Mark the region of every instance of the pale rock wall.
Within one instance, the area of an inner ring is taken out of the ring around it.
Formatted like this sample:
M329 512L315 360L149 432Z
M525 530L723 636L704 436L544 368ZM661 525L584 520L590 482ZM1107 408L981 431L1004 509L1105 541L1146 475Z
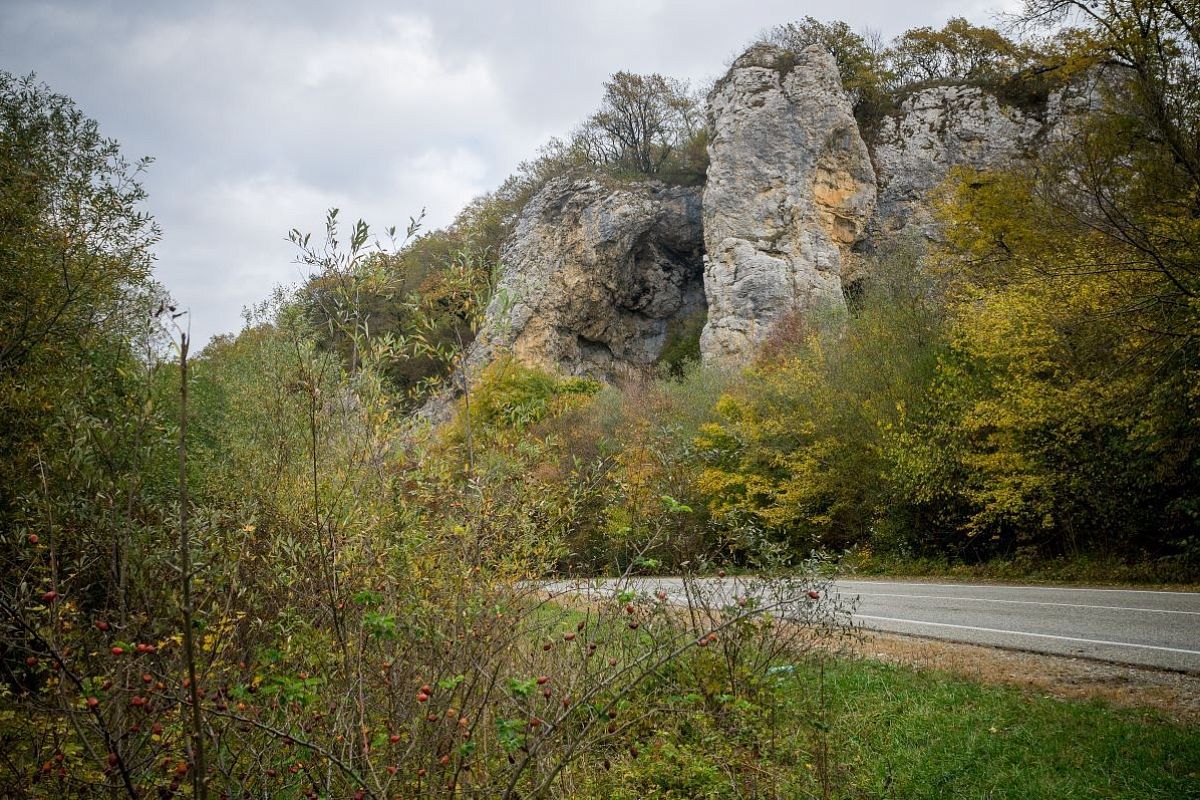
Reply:
M1081 82L1052 94L1042 107L1021 110L972 85L938 85L913 91L875 130L869 153L830 53L816 47L798 54L759 44L740 56L709 96L710 164L704 189L666 186L656 182L624 183L604 178L558 178L548 183L523 209L502 254L503 275L467 361L467 375L476 374L503 351L523 362L564 373L614 380L653 369L671 333L684 320L708 313L699 346L706 364L739 365L748 362L775 325L788 314L844 305L848 285L865 277L866 254L909 239L922 243L938 236L929 198L956 166L984 169L1012 166L1047 147L1069 141L1080 114L1101 104L1100 79Z
M674 323L703 310L702 263L703 243L699 188L669 187L654 182L623 183L595 178L558 178L548 183L522 210L514 231L500 255L504 270L468 360L468 370L477 371L501 351L508 351L519 361L565 373L613 380L652 368L662 350Z
M875 178L867 148L860 134L832 56L818 47L794 55L773 46L759 45L741 56L710 96L710 164L704 192L704 237L708 252L704 283L709 315L701 339L701 354L708 363L743 363L781 318L791 312L844 304L842 278L855 268L854 246L862 239L875 207Z

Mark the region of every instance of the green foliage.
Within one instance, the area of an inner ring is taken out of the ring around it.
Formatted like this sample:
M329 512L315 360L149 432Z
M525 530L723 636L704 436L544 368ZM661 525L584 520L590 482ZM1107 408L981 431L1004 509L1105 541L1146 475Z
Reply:
M983 545L1031 544L1067 553L1087 545L1155 550L1192 528L1184 496L1192 492L1195 435L1187 422L1189 348L1166 351L1154 345L1166 320L1152 306L1139 313L1136 299L1163 289L1153 271L1095 269L1095 264L1129 263L1120 246L1045 204L1031 184L1020 176L963 177L947 207L951 245L945 268L955 270L953 354L941 364L930 416L899 437L911 490L930 505L968 507L967 533ZM944 487L922 494L917 485Z
M658 76L615 75L590 135L612 138L594 153L561 142L442 231L387 244L329 214L323 240L292 231L310 280L253 308L240 335L217 338L191 362L187 432L179 453L181 372L152 323L175 314L148 277L155 227L142 211L138 173L69 101L32 82L0 75L0 265L6 277L0 319L0 738L6 743L0 793L53 797L179 793L195 752L187 740L193 706L216 759L209 789L260 796L456 795L806 796L833 786L848 796L1126 791L1188 792L1194 736L1085 707L1026 703L1010 694L863 664L809 666L796 655L840 630L845 610L828 598L829 556L796 562L816 546L855 546L862 564L954 565L995 556L998 575L1058 556L1079 567L1132 555L1186 581L1199 563L1197 252L1196 41L1177 5L1033 3L1050 20L1073 8L1091 20L1053 45L1067 72L1114 60L1130 69L1105 78L1114 102L1027 170L955 173L938 196L944 237L921 258L904 251L875 256L846 314L786 320L752 368L738 375L696 364L699 316L671 332L659 376L608 387L499 359L478 376L461 366L515 212L544 179L579 166L697 181L705 135L687 90ZM941 31L910 31L891 55L844 27L807 20L779 34L832 49L860 95L889 88L896 59L945 78L995 83L1033 56L957 19ZM731 599L689 581L687 614L625 585L582 613L545 604L537 579L552 571L706 571L715 562L775 572L779 596ZM449 378L460 397L454 423L422 432L397 412ZM1051 747L1067 730L1091 732L1078 744L1102 770L1081 770ZM190 570L172 548L183 514L191 516ZM623 140L622 114L653 110L639 136ZM185 632L194 636L200 680L186 686ZM181 572L195 593L190 625L182 615ZM767 613L788 604L787 626Z
M703 561L719 550L719 533L709 529L707 514L695 484L699 456L693 440L700 427L714 417L714 403L735 376L725 372L701 367L697 362L686 362L678 374L602 389L591 402L545 421L533 431L546 443L545 462L537 472L544 484L572 487L570 524L563 536L570 554L563 567L622 571L632 565L640 571L656 572Z
M160 291L150 278L151 248L159 236L155 223L140 207L145 195L138 180L150 160L128 163L115 142L102 136L96 122L87 118L71 101L30 77L20 79L0 71L0 275L0 487L0 520L6 521L41 492L40 477L73 448L77 464L89 462L97 481L136 483L136 466L121 453L123 435L140 458L160 423L140 382L145 370L135 354L156 348L148 316L160 299Z
M1194 112L1168 85L1167 75L1188 75L1187 34L1164 7L1104 7L1091 19L1096 28L1060 38L1066 62L1087 65L1115 55L1134 69L1108 73L1109 107L1078 124L1069 140L1043 154L1036 170L954 175L941 199L948 238L937 267L950 279L951 353L941 362L926 412L897 434L895 478L945 542L960 528L975 556L1031 552L1071 555L1092 551L1185 560L1196 528L1197 456L1195 254L1200 246L1199 230L1189 222L1198 184L1188 165L1197 151L1183 131ZM1041 4L1039 14L1066 9L1073 4Z
M1031 39L1015 40L992 28L973 25L961 17L951 19L940 29L925 27L908 30L887 45L874 31L854 32L843 22L823 22L810 17L773 28L762 39L787 50L779 69L790 70L797 53L812 45L821 46L833 55L863 134L870 141L885 116L895 113L902 98L910 91L935 83L966 83L983 87L1003 102L1024 107L1043 106L1051 90L1062 87L1082 69L1096 61L1080 61L1070 45L1070 33L1060 33L1058 42L1044 42Z
M865 660L831 661L824 677L831 719L830 750L833 754L836 797L893 796L914 798L965 797L1029 798L1036 797L1186 797L1197 792L1197 773L1189 766L1200 743L1195 727L1163 720L1153 713L1121 711L1098 702L1063 701L1016 688L979 685L941 671L912 669ZM820 689L814 671L804 671L786 684L785 719L803 718L808 700ZM815 795L821 790L814 770L797 771L793 796ZM816 765L815 753L796 759Z
M1037 172L961 177L944 197L949 236L946 270L957 271L956 302L962 310L955 340L973 368L956 370L952 379L964 411L959 431L967 446L960 461L982 480L965 491L977 508L973 529L995 537L1045 543L1048 538L1070 553L1081 541L1109 549L1163 554L1188 545L1196 526L1197 448L1196 252L1200 252L1200 229L1193 222L1200 149L1194 137L1195 110L1186 97L1194 83L1196 44L1172 7L1150 4L1143 8L1105 5L1088 17L1092 27L1066 40L1074 61L1086 64L1108 57L1131 68L1108 73L1108 108L1079 123L1070 140L1045 155ZM1069 4L1039 4L1039 15L1076 7Z
M1125 554L1102 556L1085 554L1061 557L1049 557L1034 547L1020 548L1013 556L969 561L932 552L923 556L906 555L898 549L889 550L862 548L847 554L842 561L842 566L856 574L943 578L973 582L986 581L1002 581L1012 583L1035 583L1159 587L1166 590L1179 589L1194 590L1200 557L1200 550L1193 542L1177 554L1133 560Z
M298 260L311 269L302 300L310 323L316 327L321 346L339 354L349 371L355 371L363 354L372 354L401 407L409 410L427 399L449 377L458 354L474 339L476 319L488 300L498 264L500 243L510 228L505 216L513 211L505 200L494 195L478 198L458 215L454 223L445 229L418 236L421 218L412 218L402 241L397 242L394 228L387 231L389 243L371 242L369 227L360 220L352 230L348 250L341 254L336 208L327 217L324 244L310 245L310 236L294 229L289 236L300 250Z
M673 320L668 328L666 340L658 357L658 366L669 374L675 376L682 376L689 366L700 361L700 338L708 315L702 310L691 315Z
M918 83L952 79L994 84L1000 82L1028 66L1035 56L1032 49L1012 41L995 29L973 25L962 17L951 18L940 30L927 27L911 29L900 36L891 46L888 57L897 80L902 83Z
M746 390L730 392L717 406L723 418L700 433L707 467L698 480L713 514L763 527L799 547L812 541L872 548L904 558L928 552L971 560L1027 553L1075 556L1091 552L1186 561L1196 528L1196 294L1194 202L1197 195L1194 105L1188 99L1194 72L1196 44L1173 6L1066 3L1032 3L1031 18L1060 21L1072 12L1089 27L1060 33L1049 47L1015 44L994 31L953 19L942 30L911 30L878 57L880 86L939 80L969 81L1009 98L1015 85L1033 97L1050 85L1112 63L1100 84L1109 95L1106 110L1080 121L1060 147L1047 147L1030 171L953 175L940 201L948 239L933 253L929 284L910 293L929 316L906 320L902 302L866 298L846 324L814 322L783 332L752 372ZM843 28L809 20L781 30L799 46L815 42L842 56L842 70L861 70L866 44Z
M605 85L600 109L572 134L571 145L589 163L607 168L618 174L627 173L643 176L651 176L670 171L667 167L682 147L684 157L693 156L689 146L701 127L698 101L691 94L687 85L658 74L640 75L622 71L612 75ZM676 164L674 171L686 171Z
M0 71L0 551L0 600L25 604L49 589L70 597L70 603L82 605L110 595L121 612L163 598L163 587L143 580L141 552L153 542L169 508L163 501L171 479L162 472L171 462L169 405L158 390L154 364L160 345L149 315L168 303L149 276L158 229L142 208L141 172L150 161L130 162L71 101L30 77L19 79ZM0 617L0 638L15 644L28 641L28 632L15 629L11 619Z
M484 430L518 433L554 412L563 410L579 398L585 398L598 392L601 384L591 380L580 378L562 378L541 370L524 366L514 360L502 358L494 362L484 371L469 398L471 424Z
M846 23L839 21L825 23L808 15L802 20L774 27L764 39L794 54L814 45L821 46L834 56L844 87L849 95L857 117L864 118L871 115L884 101L883 94L892 81L891 68L885 57L877 36L870 34L860 34L852 31Z
M511 213L516 213L549 180L567 174L603 173L620 180L641 180L654 179L677 185L697 185L703 183L708 164L707 145L709 133L704 123L701 97L685 83L656 73L643 75L623 71L613 74L605 84L599 109L578 126L565 138L552 138L540 148L536 158L522 163L491 198L507 205Z
M926 387L943 346L938 311L910 254L898 253L892 260L880 263L853 317L776 331L777 341L743 383L724 396L716 406L721 420L702 427L697 443L707 465L698 482L714 515L755 520L802 551L816 543L838 547L865 541L883 518L892 513L895 497L887 480L889 435L913 409L923 406Z
M136 316L149 303L151 247L158 237L158 228L139 205L145 196L138 179L150 161L127 162L115 141L101 137L97 123L83 115L73 102L30 77L18 78L0 71L0 174L4 175L0 205L0 333L0 365L6 373L57 347L67 347L94 333L99 325L130 335L137 330Z

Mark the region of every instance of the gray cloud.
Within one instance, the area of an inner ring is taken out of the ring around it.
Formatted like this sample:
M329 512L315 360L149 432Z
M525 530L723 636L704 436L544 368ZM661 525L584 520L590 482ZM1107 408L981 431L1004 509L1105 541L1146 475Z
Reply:
M284 232L293 227L316 230L331 205L378 226L401 225L425 206L430 226L445 224L471 197L494 187L549 136L563 134L594 108L607 75L618 70L657 71L700 83L717 75L732 56L763 29L806 15L830 18L827 4L765 0L725 3L708 0L633 0L484 3L455 0L296 2L123 3L58 0L7 0L0 21L0 68L18 74L35 72L56 90L69 95L133 156L151 155L157 159L146 179L149 207L165 230L156 273L190 311L197 340L240 327L240 308L266 297L273 285L300 277ZM1016 0L953 3L937 0L900 5L882 0L848 0L835 11L854 28L876 28L888 37L915 25L937 25L955 14L985 22L990 12Z

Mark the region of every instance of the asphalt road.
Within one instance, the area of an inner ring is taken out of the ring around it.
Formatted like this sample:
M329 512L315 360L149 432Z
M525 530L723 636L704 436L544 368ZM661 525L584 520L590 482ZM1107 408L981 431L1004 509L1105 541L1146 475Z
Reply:
M1065 588L1041 586L988 585L873 580L867 581L839 581L830 590L845 600L857 601L851 619L860 628L961 642L1200 673L1200 593L1118 589ZM642 578L637 583L647 591L666 590L673 599L683 599L682 586L678 578ZM731 599L741 592L737 578L707 579L710 588Z
M1135 590L956 584L885 581L846 581L836 584L836 592L859 600L852 618L862 628L978 644L1171 669L1200 672L1200 593Z

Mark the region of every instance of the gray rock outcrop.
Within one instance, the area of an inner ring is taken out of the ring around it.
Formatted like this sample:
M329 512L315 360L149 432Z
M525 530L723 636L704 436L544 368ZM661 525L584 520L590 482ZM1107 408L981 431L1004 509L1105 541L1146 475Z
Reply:
M972 85L931 86L914 92L901 102L898 112L883 119L872 147L878 182L878 213L871 225L871 243L882 244L904 238L931 239L938 235L930 206L930 195L956 166L983 170L1014 166L1069 137L1072 126L1081 113L1098 107L1101 101L1096 75L1051 93L1043 107L1024 109L1005 103L983 89Z
M879 243L898 237L934 237L935 228L929 205L929 195L957 165L983 169L1009 163L1025 154L1043 127L1041 121L999 101L978 87L961 85L931 87L915 92L902 102L898 113L885 118L880 126L874 151L879 185L878 215L872 226L872 239Z
M843 282L857 270L854 246L862 240L875 208L876 188L874 171L832 55L817 46L795 55L774 46L758 45L740 57L710 95L710 163L703 199L707 262L704 276L709 315L701 339L701 353L708 363L743 363L779 320L792 311L844 304Z
M564 373L612 380L646 371L658 361L670 336L707 314L699 345L706 364L739 365L748 362L775 325L788 314L844 305L846 289L865 275L867 253L904 240L937 238L930 196L957 165L983 169L1011 166L1071 137L1078 116L1102 102L1096 79L1053 92L1045 103L1018 109L975 85L934 85L912 91L874 130L869 152L830 53L816 46L796 54L770 45L756 45L739 57L709 95L709 166L704 189L666 186L656 182L627 183L599 177L562 177L549 181L522 210L502 253L503 274L466 362L467 375L475 375L501 353L511 353L518 361Z
M567 373L611 380L651 367L658 358L675 323L703 311L703 238L699 188L668 187L656 182L622 183L597 178L577 179L566 177L552 180L524 207L500 258L504 270L468 359L468 372L477 372L501 352L510 352L518 361Z

